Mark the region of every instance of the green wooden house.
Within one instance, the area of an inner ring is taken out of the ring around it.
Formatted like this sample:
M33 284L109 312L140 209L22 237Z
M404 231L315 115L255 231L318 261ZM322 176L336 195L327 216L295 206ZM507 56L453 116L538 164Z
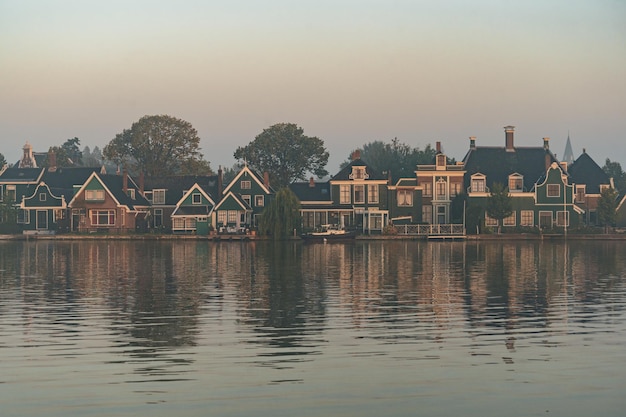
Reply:
M171 216L172 220L172 233L177 234L190 234L207 235L213 227L211 218L215 203L208 192L202 188L199 184L195 183L186 192L178 202Z

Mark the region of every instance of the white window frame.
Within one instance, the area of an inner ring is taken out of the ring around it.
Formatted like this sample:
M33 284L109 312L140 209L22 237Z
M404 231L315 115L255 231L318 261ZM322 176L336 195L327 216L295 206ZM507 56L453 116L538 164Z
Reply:
M556 214L556 225L559 227L569 226L569 212L567 211L557 211ZM563 224L563 218L565 218L565 224Z
M263 195L255 195L255 206L258 207L264 207L265 205L265 196Z
M365 202L365 185L363 184L355 184L353 188L353 194L354 192L353 200L355 204L364 204Z
M351 204L351 185L347 184L340 184L339 187L339 199L339 203L342 204Z
M401 188L397 189L397 203L398 207L413 207L413 190L411 189L406 189Z
M546 192L546 196L552 198L556 198L561 196L561 185L559 184L547 184ZM556 194L555 192L556 189Z
M481 175L475 175L471 177L470 186L470 192L479 193L487 192L486 182L486 178L484 175L480 174Z
M241 189L251 189L251 181L249 180L242 180L240 184Z
M201 193L193 193L192 196L192 204L195 205L200 205L202 202L202 197Z
M485 226L493 227L494 226L498 226L498 220L489 216L487 212L485 212Z
M512 226L516 226L516 213L514 210L511 215L503 219L503 226L511 227Z
M155 204L165 204L165 196L166 190L164 189L155 189L151 192L153 193L152 198L152 203Z
M422 222L430 224L432 223L432 206L430 205L423 205L422 208Z
M521 210L520 217L520 226L530 226L530 227L534 226L534 211L532 210ZM528 219L530 219L529 223Z
M104 201L105 199L105 194L104 190L100 189L96 190L85 190L85 201Z
M44 202L47 201L47 197L46 193L39 193L39 200L40 202Z
M586 185L576 185L576 190L575 201L578 203L584 203L585 201L586 189Z
M523 176L519 174L516 173L514 174L509 175L508 182L509 192L517 193L518 192L523 192L524 185L523 182Z
M90 220L92 226L105 227L111 227L115 226L116 222L116 211L113 209L91 209L89 215L90 213ZM105 223L100 223L101 216L106 216L107 222ZM114 221L111 223L111 219Z
M368 202L374 204L378 204L379 202L379 188L377 184L369 184L367 188L368 188Z

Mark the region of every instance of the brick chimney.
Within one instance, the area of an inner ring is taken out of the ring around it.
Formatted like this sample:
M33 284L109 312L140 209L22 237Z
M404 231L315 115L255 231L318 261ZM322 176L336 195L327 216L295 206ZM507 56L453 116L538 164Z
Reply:
M54 172L58 169L57 168L56 154L52 148L50 148L48 154L48 171L50 172Z
M352 161L353 161L357 160L361 158L361 153L359 149L355 150L354 150L351 156Z
M218 197L217 195L218 200L221 200L223 195L223 171L221 165L220 165L218 169L218 176L217 183L218 191L217 189Z
M126 195L128 191L128 172L126 168L124 168L123 173L123 191Z
M549 144L550 138L548 137L544 137L543 140L543 146L545 150L548 150L549 148Z
M441 143L442 142L438 141L436 143L436 153L438 154L442 153L441 147Z
M476 138L475 136L471 136L469 137L470 141L470 150L475 150L476 148Z
M263 175L263 180L265 187L269 189L270 185L270 180L268 171L265 171Z
M316 184L315 185L314 177L311 176L309 182L309 186L310 188L314 188Z
M140 172L139 181L139 190L142 195L144 194L145 188L145 176L143 171Z
M514 152L514 126L507 126L503 128L505 129L505 131L506 151L509 152Z

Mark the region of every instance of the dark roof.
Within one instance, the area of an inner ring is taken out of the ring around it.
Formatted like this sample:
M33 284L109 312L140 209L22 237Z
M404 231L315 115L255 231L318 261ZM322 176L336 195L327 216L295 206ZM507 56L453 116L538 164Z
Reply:
M189 190L195 184L197 184L216 201L219 197L218 182L218 175L207 176L187 175L185 176L146 177L144 180L144 191L150 191L157 189L165 189L165 205L176 205L183 196L185 192Z
M210 211L209 206L205 205L199 206L179 206L172 214L172 216L197 216L208 215Z
M297 182L290 184L289 188L290 188L301 202L312 201L331 201L330 190L330 186L329 182L314 182L312 185L310 181L305 182Z
M513 151L508 151L503 147L476 147L468 152L463 161L466 169L465 182L465 189L469 186L471 175L478 173L486 175L488 188L497 182L507 186L509 174L517 173L523 176L525 190L530 191L538 180L545 174L547 169L552 163L557 161L551 151L543 147L515 147Z
M342 169L334 176L330 180L350 180L350 176L352 173L352 166L362 166L366 167L366 171L369 177L369 180L385 180L388 178L381 173L376 171L365 163L362 159L355 159Z
M12 167L6 169L0 176L0 182L7 183L23 183L34 182L38 180L43 171L43 168L16 168Z
M576 184L586 185L586 193L591 194L600 194L600 184L610 184L610 178L602 169L587 153L583 153L568 168L568 173L572 182Z
M128 179L128 189L135 189L135 199L133 199L123 191L123 175L103 174L99 174L98 176L120 204L125 205L132 209L136 206L149 206L150 204L139 191L138 187L130 177Z

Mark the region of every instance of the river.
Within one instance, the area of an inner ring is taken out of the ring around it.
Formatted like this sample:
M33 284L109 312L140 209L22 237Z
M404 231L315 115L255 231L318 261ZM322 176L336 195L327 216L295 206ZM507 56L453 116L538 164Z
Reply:
M360 241L350 243L150 241L44 241L0 242L0 407L2 416L152 416L255 416L620 416L626 409L626 242L474 242Z

